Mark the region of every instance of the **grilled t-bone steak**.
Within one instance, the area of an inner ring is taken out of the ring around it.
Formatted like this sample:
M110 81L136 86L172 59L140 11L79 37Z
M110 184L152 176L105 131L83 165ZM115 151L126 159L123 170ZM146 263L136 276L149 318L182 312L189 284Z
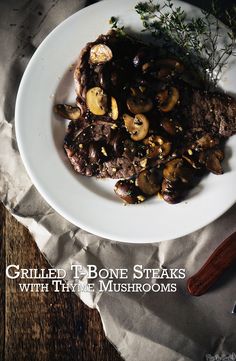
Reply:
M198 128L200 127L208 130L215 134L225 137L229 137L236 133L236 101L231 97L224 94L202 91L195 89L188 89L188 93L185 97L183 92L183 103L182 110L185 117L187 121L186 126L190 128Z
M75 122L72 121L69 125L68 132L65 138L65 149L70 160L73 166L76 171L87 176L91 176L117 178L128 178L138 173L142 168L140 164L140 158L144 156L144 152L139 148L135 142L129 139L129 135L124 127L117 127L114 123L103 120L93 121L85 119Z
M226 95L207 91L201 87L192 86L189 70L179 61L170 57L154 46L147 45L112 30L106 35L100 35L96 41L87 44L81 53L74 74L79 114L69 125L64 144L69 160L77 172L87 176L118 178L127 179L138 175L144 171L155 167L163 171L162 192L170 202L169 196L176 185L189 183L189 176L184 177L181 173L201 173L207 169L217 174L223 173L219 162L223 159L223 142L230 136L236 133L236 100ZM145 189L142 179L135 182L135 186ZM139 198L148 193L142 191ZM179 201L177 196L172 199L172 201ZM150 176L145 173L145 179Z
M135 41L128 37L119 35L116 31L111 31L106 35L101 35L93 42L88 43L81 52L74 74L75 87L79 104L84 101L85 102L87 90L95 86L101 86L105 91L109 91L111 94L121 95L120 91L127 85L128 87L134 81L133 77L134 71L133 62L133 58L142 45L142 44ZM98 45L105 44L112 52L112 58L108 61L102 62L96 61L92 64L91 57L91 49Z
M111 95L114 96L121 111L127 92L125 88L131 86L134 81L134 74L133 59L141 45L127 37L119 36L116 31L112 31L107 35L100 35L96 41L87 44L81 52L77 66L74 75L77 98L77 103L83 114L78 122L72 122L69 126L68 133L65 138L65 148L69 158L76 171L85 175L90 176L94 175L98 177L127 178L137 174L142 168L140 161L145 154L143 145L130 139L130 135L124 126L121 112L118 119L114 120L109 116L97 116L88 111L86 103L86 95L89 89L96 87L100 87ZM91 64L90 57L91 49L97 44L103 44L109 47L112 51L113 57L111 62L99 63Z

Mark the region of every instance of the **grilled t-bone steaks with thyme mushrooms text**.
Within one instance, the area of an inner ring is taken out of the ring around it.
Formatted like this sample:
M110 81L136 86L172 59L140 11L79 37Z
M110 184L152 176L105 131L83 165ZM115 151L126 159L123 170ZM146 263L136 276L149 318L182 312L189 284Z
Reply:
M65 118L71 119L65 139L64 147L70 161L76 172L86 176L107 177L119 179L115 187L116 194L127 203L139 203L158 193L169 203L176 203L182 200L190 189L195 185L206 172L223 174L221 162L224 157L224 141L236 132L236 101L227 95L206 91L202 85L179 60L165 55L154 46L147 46L137 40L113 30L106 35L99 36L97 40L87 44L81 53L74 74L77 97L76 106L61 104L55 106L56 112Z

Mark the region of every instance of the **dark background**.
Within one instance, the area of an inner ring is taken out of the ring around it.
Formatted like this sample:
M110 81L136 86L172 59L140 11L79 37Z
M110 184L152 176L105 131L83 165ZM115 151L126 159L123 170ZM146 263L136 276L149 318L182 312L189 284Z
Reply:
M0 361L73 361L77 360L86 361L117 361L122 359L105 337L98 312L87 307L72 293L38 293L34 292L29 293L18 291L18 281L10 280L5 277L5 267L10 264L19 264L25 268L45 268L49 267L43 256L39 251L33 239L26 229L15 220L1 203L0 208ZM4 1L0 0L1 9L0 14L1 19L0 27L5 24L12 9L21 7L22 1ZM190 0L189 3L205 8L210 8L211 1L197 0ZM223 9L235 4L234 0L225 0L218 2ZM30 40L24 45L29 58L35 49L31 47ZM92 4L97 1L86 1L78 0L78 4L83 6ZM12 103L9 102L8 113L14 106L14 95L16 91L12 93ZM9 24L9 32L14 23L11 15L11 24ZM32 4L32 0L28 0L28 5ZM51 5L50 12L55 11ZM70 6L70 0L65 3ZM58 5L59 0L53 2ZM119 0L116 5L119 6ZM49 0L44 2L48 4Z

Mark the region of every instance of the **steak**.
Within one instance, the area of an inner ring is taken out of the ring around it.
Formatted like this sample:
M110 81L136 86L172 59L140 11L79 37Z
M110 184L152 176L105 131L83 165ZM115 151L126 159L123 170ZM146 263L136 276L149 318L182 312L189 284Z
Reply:
M146 138L153 139L161 135L161 142L166 142L171 145L171 152L164 161L170 160L174 153L182 154L195 138L202 136L205 132L220 141L236 133L236 101L227 95L209 92L203 89L194 88L182 78L183 67L177 60L168 58L162 54L153 46L147 46L126 36L122 36L115 31L111 31L106 35L101 35L94 42L88 43L81 52L74 74L75 85L78 106L81 110L81 115L79 119L70 122L64 144L67 155L76 172L88 176L95 176L99 178L129 178L138 174L144 167L156 164L161 165L163 161L163 148L151 141L145 143ZM142 111L148 119L149 129L145 139L138 140L133 140L133 133L128 129L123 117L124 113L135 118L134 106ZM107 95L107 109L104 115L93 114L86 99L89 89L97 87ZM105 62L91 63L91 49L98 44L106 45L112 52L112 58ZM118 114L115 120L111 110L113 97L117 101ZM151 147L160 147L154 158L150 156ZM126 99L139 100L139 105L133 101L132 106ZM174 107L170 109L174 100ZM173 131L168 130L171 125ZM147 109L147 104L151 106Z
M212 93L195 89L188 89L186 92L186 98L183 92L183 101L182 112L187 121L186 122L186 126L189 128L202 128L212 132L213 133L227 138L231 136L236 133L236 100L231 97L224 94L216 93ZM187 104L184 99L189 99Z
M128 37L119 35L115 30L112 30L105 35L101 35L93 42L88 43L82 50L79 57L74 73L75 88L78 98L79 105L84 104L87 90L95 86L100 86L105 90L116 94L120 92L127 83L131 84L134 72L132 60L138 50L143 45L136 41ZM97 44L104 44L112 49L113 57L111 62L103 64L91 64L89 57L91 48Z
M69 125L67 134L65 140L64 147L71 163L76 171L81 174L88 176L95 176L101 178L129 178L140 172L142 168L140 164L141 159L144 157L144 150L135 142L129 139L129 134L124 127L119 127L114 123L104 120L89 122L86 118L77 122L71 122Z

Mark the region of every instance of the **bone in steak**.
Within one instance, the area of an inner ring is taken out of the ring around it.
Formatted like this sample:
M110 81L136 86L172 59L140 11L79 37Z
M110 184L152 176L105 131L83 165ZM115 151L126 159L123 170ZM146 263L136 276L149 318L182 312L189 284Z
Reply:
M128 37L121 36L114 30L105 35L99 36L97 40L87 44L81 52L74 74L77 102L82 111L81 119L70 123L66 137L64 146L71 164L78 173L88 176L120 178L128 178L140 173L142 161L146 154L147 148L142 141L134 141L130 138L130 134L125 127L122 117L123 113L130 113L126 101L133 88L147 91L147 96L152 99L154 106L147 114L150 122L150 128L147 136L158 134L164 135L168 139L169 135L160 127L161 121L166 117L166 113L161 111L154 94L160 91L165 91L166 87L177 87L179 91L179 100L173 111L167 114L169 119L177 117L179 128L183 128L183 134L178 135L180 145L182 139L190 142L195 129L210 133L219 138L232 136L236 131L236 101L232 98L223 94L213 93L194 88L184 82L178 74L163 76L157 75L157 71L152 69L155 63L159 61L159 51L153 47L148 47ZM91 114L86 105L86 92L93 87L101 87L108 95L116 98L119 109L119 116L117 120L113 120L109 114L98 116ZM89 57L91 49L96 44L105 44L112 50L113 58L108 63L92 64ZM166 71L165 67L159 70L159 74ZM188 140L188 130L190 135Z

